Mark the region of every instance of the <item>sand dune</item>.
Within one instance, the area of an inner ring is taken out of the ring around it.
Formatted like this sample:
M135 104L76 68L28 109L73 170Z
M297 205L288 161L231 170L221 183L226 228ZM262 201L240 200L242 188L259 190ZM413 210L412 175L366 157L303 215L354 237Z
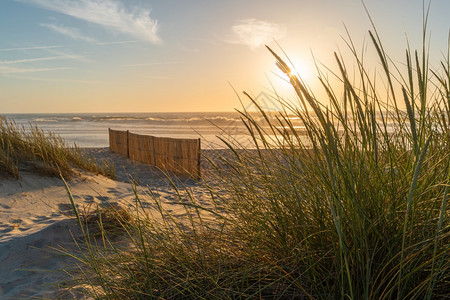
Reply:
M62 245L70 248L73 241L71 233L76 236L80 234L79 229L73 216L73 211L62 179L43 177L32 173L22 172L20 180L8 179L0 179L0 299L40 297L51 298L58 297L58 287L54 284L68 278L62 272L51 272L63 269L72 263L69 258L58 254L54 251L49 251L49 247L55 247ZM146 209L151 210L155 209L153 203L146 194L148 186L167 205L174 216L181 218L185 215L184 209L178 205L172 204L176 196L169 184L157 171L146 165L130 162L104 149L92 150L104 157L108 155L116 161L119 181L84 173L69 182L71 193L80 212L110 205L120 205L125 208L133 209L135 202L135 196L132 186L129 181L131 173L139 182L138 193L142 198L142 204ZM202 187L193 181L183 182L201 199L206 192ZM67 294L63 297L76 296Z

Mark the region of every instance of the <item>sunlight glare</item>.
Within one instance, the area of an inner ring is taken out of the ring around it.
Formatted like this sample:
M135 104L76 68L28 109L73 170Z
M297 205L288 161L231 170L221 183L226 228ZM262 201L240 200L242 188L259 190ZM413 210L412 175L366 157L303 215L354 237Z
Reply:
M313 79L313 72L312 70L305 61L299 58L295 58L289 57L289 61L287 58L285 61L290 69L290 74L284 74L279 68L275 73L276 79L272 82L275 83L274 88L284 96L288 98L294 97L295 93L290 81L291 77L295 76L301 81L307 83Z
M289 64L290 70L291 68L290 76L296 76L300 79L302 80L306 80L310 78L311 74L311 70L310 69L304 61L300 59L291 59Z

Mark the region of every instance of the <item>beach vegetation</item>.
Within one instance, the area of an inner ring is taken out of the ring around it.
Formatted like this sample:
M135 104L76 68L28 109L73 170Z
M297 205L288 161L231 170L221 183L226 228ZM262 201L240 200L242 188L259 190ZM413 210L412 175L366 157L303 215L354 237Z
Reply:
M0 117L0 175L20 179L20 171L29 171L36 172L45 176L49 176L69 178L76 174L76 170L85 170L97 174L101 174L110 177L115 177L115 169L112 163L107 161L100 163L88 155L75 145L71 147L59 136L51 132L46 132L35 126L23 127L17 126L13 120L4 117Z
M178 203L186 210L186 219L174 218L150 187L148 193L157 209L152 213L143 208L140 197L136 197L136 207L132 221L123 222L127 244L117 244L110 240L100 243L86 235L78 259L83 276L77 278L79 285L88 286L84 292L98 299L355 299L450 299L450 210L450 55L445 55L437 69L430 68L425 26L421 51L406 49L404 65L396 65L390 60L376 31L369 32L372 47L378 54L384 86L374 80L350 38L347 44L355 59L350 63L357 68L350 74L346 63L339 54L335 54L337 71L333 73L341 84L334 86L320 70L318 76L327 96L327 102L317 98L298 75L292 75L290 66L272 49L268 48L282 72L286 75L297 95L295 101L272 97L282 109L278 112L269 114L261 108L257 115L241 109L241 118L253 142L253 151L231 136L222 139L229 147L228 154L210 161L214 171L204 175L204 182L216 209L203 208L189 188L180 191L174 184L174 194L179 195ZM299 133L293 120L301 120L304 130ZM252 97L245 94L255 107L261 107ZM267 120L263 127L256 117Z

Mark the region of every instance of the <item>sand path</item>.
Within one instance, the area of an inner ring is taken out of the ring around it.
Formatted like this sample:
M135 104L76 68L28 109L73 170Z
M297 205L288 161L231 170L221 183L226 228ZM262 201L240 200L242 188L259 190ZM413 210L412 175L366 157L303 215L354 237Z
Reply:
M71 233L75 235L79 235L79 229L73 217L73 211L62 179L42 177L32 173L22 172L20 180L0 178L0 299L32 298L36 297L53 298L58 297L56 282L66 278L63 273L53 271L62 269L70 263L70 259L47 250L51 247L62 245L70 248L73 240ZM179 205L171 203L178 201L172 187L162 173L147 165L131 162L119 155L111 153L106 148L86 149L98 159L111 159L115 162L117 170L117 181L103 177L84 173L69 182L71 192L79 210L84 211L116 204L131 209L135 206L135 195L130 181L134 180L139 183L138 191L144 207L149 210L155 209L153 201L146 194L149 187L165 204L167 209L177 218L184 218L185 210ZM178 178L178 185L187 187L205 206L209 205L206 200L208 192L196 181L184 178ZM65 294L64 298L81 296Z

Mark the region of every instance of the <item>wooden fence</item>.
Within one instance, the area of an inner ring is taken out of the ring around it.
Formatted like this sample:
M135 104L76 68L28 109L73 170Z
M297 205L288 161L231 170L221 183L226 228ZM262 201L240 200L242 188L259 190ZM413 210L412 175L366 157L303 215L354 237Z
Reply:
M184 139L166 138L135 134L128 131L119 131L109 129L109 142L111 151L124 155L131 159L152 165L166 171L189 176L194 178L199 179L201 174L200 169L200 158L201 150L200 139Z

